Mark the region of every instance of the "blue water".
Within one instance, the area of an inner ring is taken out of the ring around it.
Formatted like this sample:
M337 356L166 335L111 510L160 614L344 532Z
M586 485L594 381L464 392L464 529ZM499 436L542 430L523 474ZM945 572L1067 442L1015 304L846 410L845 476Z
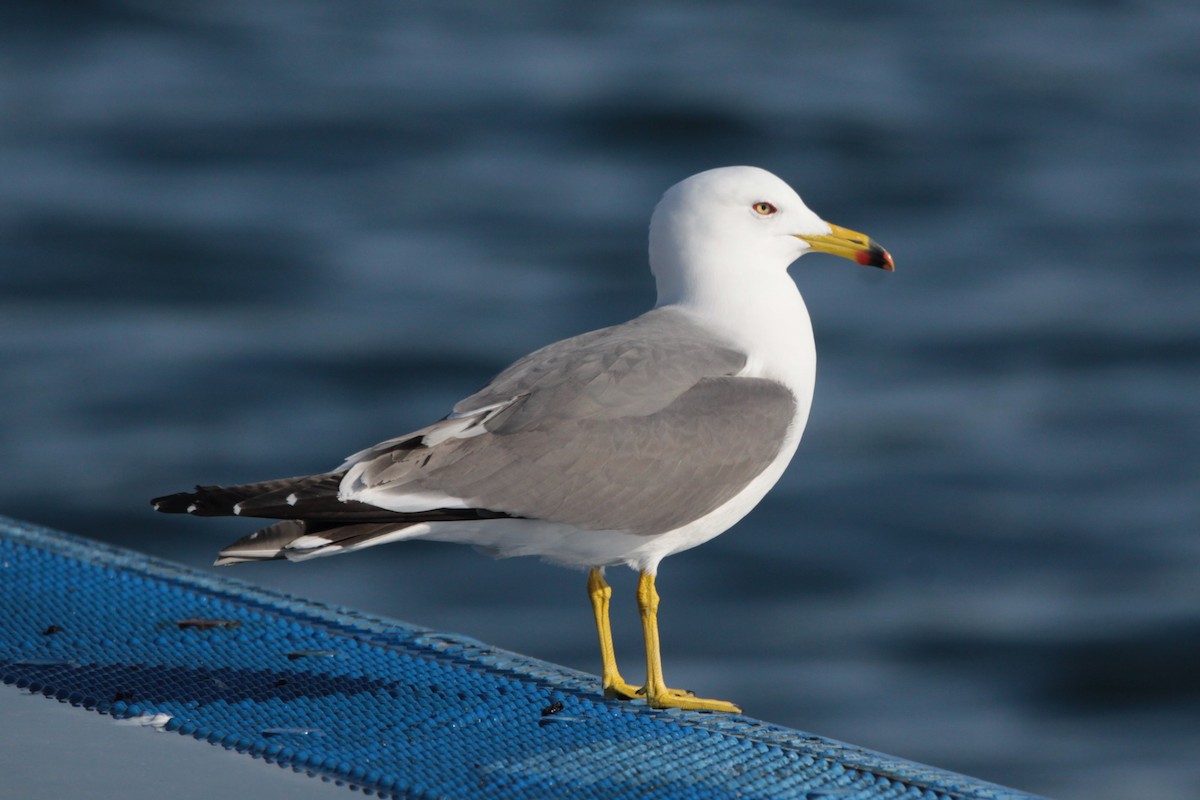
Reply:
M792 269L812 311L821 359L815 409L795 464L760 508L721 539L667 561L659 579L668 681L741 702L752 715L1060 798L1186 797L1200 794L1200 272L1195 265L1200 224L1200 6L1190 2L847 2L816 11L794 3L571 6L552 3L331 4L293 0L178 4L101 1L75 4L8 4L0 12L0 438L5 460L0 511L201 566L246 523L155 517L146 498L201 482L233 482L323 470L366 444L428 423L514 358L547 341L634 316L654 300L645 260L647 216L664 188L695 171L726 164L756 163L786 178L825 219L872 234L897 257L894 276L813 255ZM582 669L598 668L582 576L529 561L496 562L450 546L413 544L299 565L239 567L239 577L482 639ZM631 575L615 574L618 649L634 673L639 651Z

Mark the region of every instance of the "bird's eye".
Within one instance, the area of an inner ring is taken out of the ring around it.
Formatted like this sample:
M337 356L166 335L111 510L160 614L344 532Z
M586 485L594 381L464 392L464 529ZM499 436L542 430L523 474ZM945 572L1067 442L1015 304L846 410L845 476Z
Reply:
M761 216L770 216L776 213L778 209L771 203L764 201L761 201L754 203L752 207L755 213Z

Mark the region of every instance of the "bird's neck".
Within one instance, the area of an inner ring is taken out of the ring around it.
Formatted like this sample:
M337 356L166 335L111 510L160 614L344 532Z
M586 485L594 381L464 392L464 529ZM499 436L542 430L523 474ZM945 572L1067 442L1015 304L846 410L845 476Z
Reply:
M659 281L658 307L671 306L684 309L699 316L708 324L723 331L732 342L752 355L745 374L781 380L795 391L804 391L809 396L797 398L807 405L815 372L815 348L809 314L797 287L785 270L780 269L767 274L760 274L749 280L739 280L735 270L709 270L684 273L691 276L691 280Z

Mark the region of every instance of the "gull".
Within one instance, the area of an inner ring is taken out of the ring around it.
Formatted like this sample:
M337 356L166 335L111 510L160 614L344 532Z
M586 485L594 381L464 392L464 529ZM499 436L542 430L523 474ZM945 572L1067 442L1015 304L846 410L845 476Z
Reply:
M895 268L890 254L864 234L824 222L784 181L763 169L741 166L706 170L671 187L657 204L649 227L649 263L658 288L655 308L629 321L550 344L518 360L432 425L364 448L331 472L234 486L206 486L152 500L158 512L279 519L221 550L216 565L275 559L306 560L414 538L468 544L499 557L532 555L557 564L587 570L587 586L600 643L603 693L623 701L643 698L651 707L737 712L738 706L668 687L663 677L657 616L656 572L663 558L712 540L744 517L777 481L794 455L809 415L815 380L815 347L809 314L787 267L807 252L824 252L890 271ZM643 628L647 674L642 687L626 682L618 669L609 619L611 591L603 569L622 563L639 573L636 598Z

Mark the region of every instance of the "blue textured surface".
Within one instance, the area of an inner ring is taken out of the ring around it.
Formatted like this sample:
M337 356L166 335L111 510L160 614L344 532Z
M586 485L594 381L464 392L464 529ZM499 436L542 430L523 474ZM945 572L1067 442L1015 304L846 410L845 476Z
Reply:
M744 717L651 709L598 696L597 678L487 647L478 642L293 598L0 517L0 672L4 682L116 717L160 716L160 724L171 730L383 796L523 798L541 797L688 798L1030 798L1019 792Z

